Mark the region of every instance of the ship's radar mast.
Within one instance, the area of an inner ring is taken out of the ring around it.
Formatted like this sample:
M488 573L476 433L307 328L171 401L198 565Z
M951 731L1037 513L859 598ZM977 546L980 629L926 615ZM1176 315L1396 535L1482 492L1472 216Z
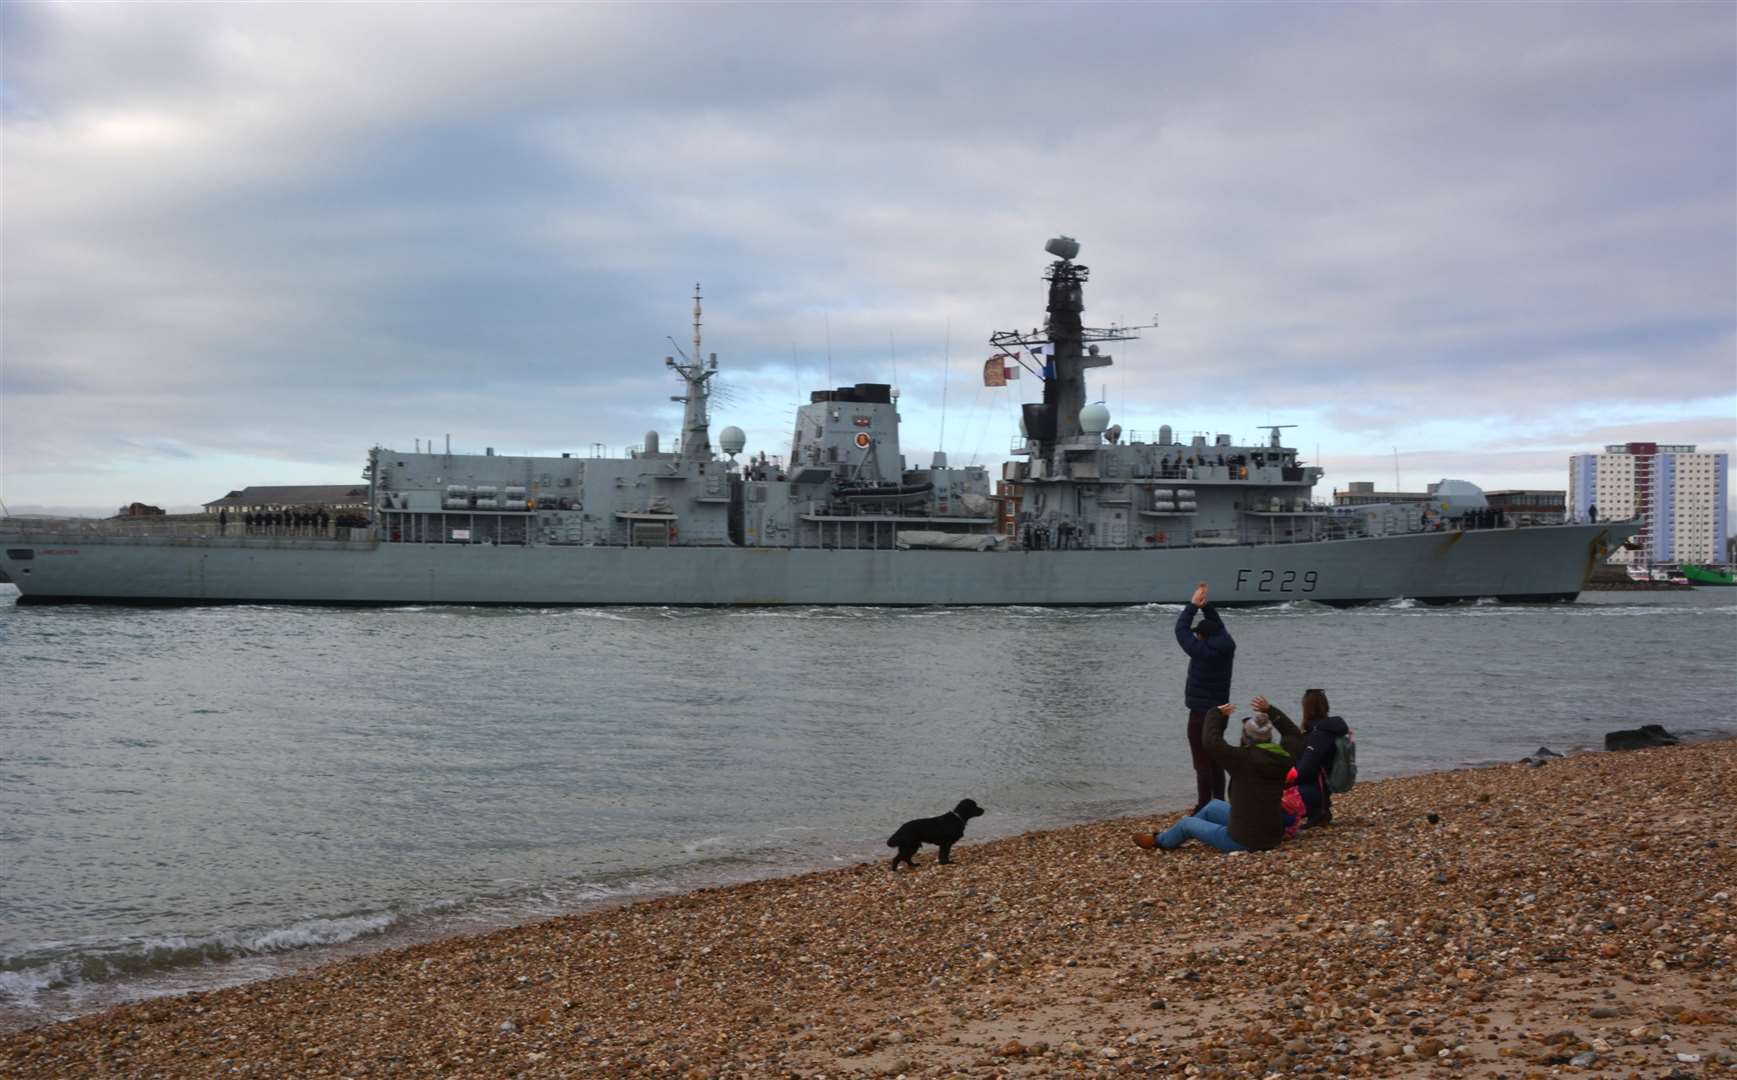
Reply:
M1293 424L1266 424L1258 426L1270 429L1269 448L1278 449L1282 448L1282 443L1280 431L1298 426Z
M681 363L673 357L666 357L666 364L677 372L686 384L686 394L674 396L670 400L684 403L683 435L680 456L684 460L710 461L713 457L709 439L709 380L718 373L716 353L706 361L701 350L702 298L700 285L696 283L694 297L692 355L682 354Z
M1144 326L1089 328L1082 325L1083 285L1089 275L1089 268L1072 262L1079 252L1079 241L1061 235L1046 242L1044 251L1057 257L1044 277L1049 283L1047 315L1043 330L995 332L990 343L1003 353L1017 357L1016 349L1025 349L1037 366L1030 369L1044 381L1043 402L1023 405L1023 425L1029 438L1036 441L1046 456L1059 444L1081 438L1080 413L1087 404L1086 369L1111 366L1112 356L1100 353L1095 343L1135 339Z

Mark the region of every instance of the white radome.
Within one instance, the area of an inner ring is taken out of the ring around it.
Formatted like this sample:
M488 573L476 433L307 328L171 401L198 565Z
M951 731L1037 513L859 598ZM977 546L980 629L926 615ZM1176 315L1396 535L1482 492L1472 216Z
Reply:
M1110 411L1101 403L1092 403L1084 407L1079 414L1079 425L1083 432L1094 435L1102 434L1108 427L1110 422Z
M746 438L744 432L737 426L726 426L719 434L719 444L722 451L727 455L733 456L742 452L745 447Z
M1437 485L1430 504L1446 515L1452 517L1468 512L1487 509L1487 501L1481 488L1468 481L1452 479L1442 479Z

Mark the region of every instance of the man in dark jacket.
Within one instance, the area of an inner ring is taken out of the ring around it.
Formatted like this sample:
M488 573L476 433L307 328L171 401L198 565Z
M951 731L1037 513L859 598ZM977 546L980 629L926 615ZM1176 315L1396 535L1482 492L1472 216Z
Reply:
M1313 826L1329 824L1332 818L1330 794L1326 779L1337 752L1337 738L1350 735L1350 729L1342 718L1328 713L1329 703L1324 690L1312 689L1305 693L1303 700L1303 724L1300 728L1284 713L1259 695L1250 703L1255 710L1267 713L1281 736L1282 745L1296 759L1297 785L1307 811L1306 825Z
M1203 581L1196 588L1190 601L1178 616L1175 633L1178 644L1191 657L1185 687L1185 703L1189 711L1187 730L1192 760L1197 780L1196 813L1213 799L1223 799L1225 792L1225 773L1203 752L1202 731L1208 712L1229 700L1235 650L1236 646L1215 609L1207 604L1208 587ZM1197 611L1202 617L1198 626L1193 625Z
M1198 839L1222 851L1267 851L1280 845L1287 822L1281 803L1292 763L1291 757L1278 742L1268 716L1258 712L1243 722L1239 747L1227 745L1224 736L1234 705L1227 704L1210 711L1204 723L1203 742L1206 754L1231 774L1233 796L1229 804L1215 799L1160 834L1135 834L1135 843L1142 847L1176 848L1188 839Z

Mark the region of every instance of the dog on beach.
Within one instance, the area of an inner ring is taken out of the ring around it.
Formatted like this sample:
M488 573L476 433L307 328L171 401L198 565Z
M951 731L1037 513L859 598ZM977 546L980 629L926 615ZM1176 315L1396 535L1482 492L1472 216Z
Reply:
M898 849L890 867L896 870L901 860L914 869L913 856L924 842L935 845L939 848L938 862L942 864L949 864L951 847L962 838L967 820L985 813L972 799L967 798L959 802L954 809L942 815L908 821L901 825L887 841L887 846Z

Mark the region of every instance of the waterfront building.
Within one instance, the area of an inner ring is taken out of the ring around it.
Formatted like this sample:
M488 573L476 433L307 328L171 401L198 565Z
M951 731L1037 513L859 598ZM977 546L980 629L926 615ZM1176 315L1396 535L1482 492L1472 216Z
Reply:
M224 497L202 504L207 515L225 511L236 513L271 512L322 508L332 511L353 511L366 513L369 505L369 487L365 485L320 485L252 486L227 493Z
M1400 503L1421 503L1429 501L1434 493L1435 484L1430 484L1429 490L1420 492L1390 491L1376 491L1373 482L1351 481L1345 491L1335 489L1333 493L1334 506L1347 506Z
M1607 445L1601 453L1576 454L1570 458L1568 511L1575 520L1586 520L1595 508L1600 520L1640 520L1641 528L1628 546L1612 555L1612 561L1643 564L1716 563L1725 555L1728 535L1728 453L1697 451L1696 445L1631 442Z
M1017 536L1017 524L1024 496L1024 485L1018 482L1003 480L997 480L995 488L995 494L992 498L998 523L998 531L1003 535L1010 538Z
M1506 518L1520 521L1524 524L1561 524L1566 518L1566 492L1562 490L1505 489L1484 492L1489 509L1501 511Z

